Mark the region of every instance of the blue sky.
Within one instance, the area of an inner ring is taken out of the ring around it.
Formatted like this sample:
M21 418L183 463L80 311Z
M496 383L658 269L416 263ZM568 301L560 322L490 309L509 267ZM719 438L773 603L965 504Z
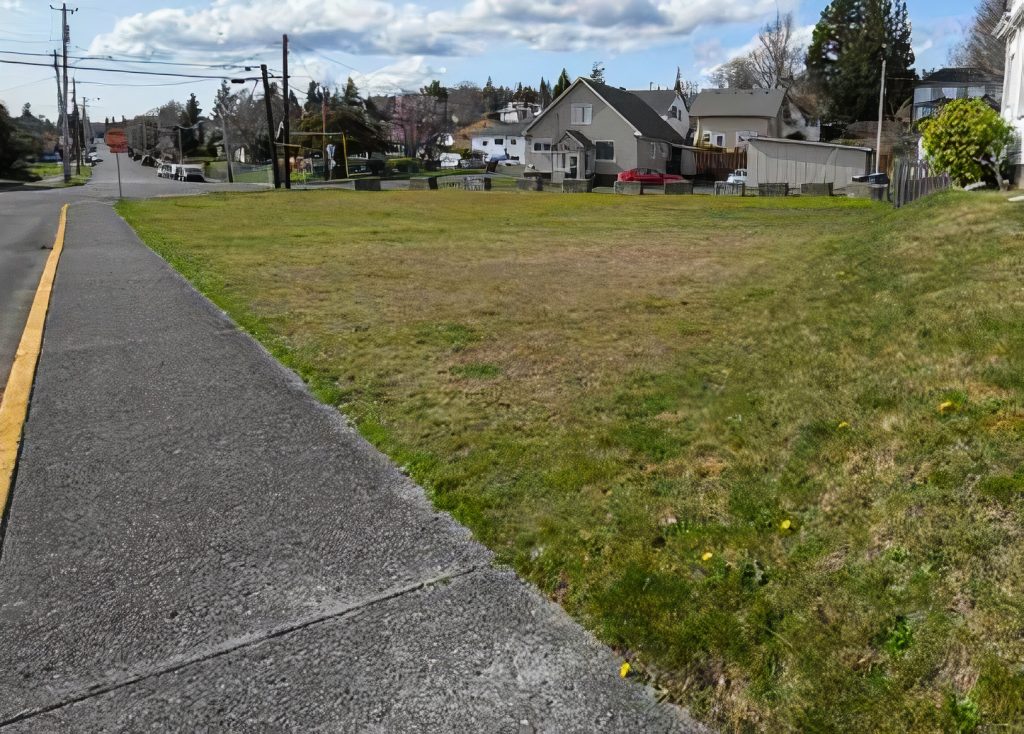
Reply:
M686 79L701 82L711 69L751 42L759 26L779 12L793 11L798 25L806 34L818 18L827 0L419 0L142 0L114 3L89 0L68 5L79 9L71 18L72 54L173 60L204 64L266 63L280 69L280 33L288 32L293 41L292 84L302 93L310 77L339 84L351 73L363 91L381 92L417 88L434 77L449 85L465 80L483 83L490 75L496 84L538 83L542 75L551 81L564 66L573 77L589 73L593 61L602 61L610 83L631 88L673 84L677 65ZM204 108L209 106L218 81L189 81L78 70L79 94L91 98L92 119L142 113L170 99L184 99L194 90ZM919 69L941 66L973 12L971 0L908 0ZM46 0L0 0L0 50L46 54L59 46L60 20ZM0 99L16 113L29 101L34 111L52 117L57 109L54 77L45 67L0 65ZM77 64L152 71L178 71L201 74L244 73L199 68L82 60ZM19 57L23 60L46 62L45 57Z

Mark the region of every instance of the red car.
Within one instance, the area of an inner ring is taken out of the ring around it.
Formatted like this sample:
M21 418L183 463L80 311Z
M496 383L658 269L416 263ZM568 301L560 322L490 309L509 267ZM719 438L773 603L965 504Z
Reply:
M663 185L667 182L672 182L684 180L682 176L673 174L669 174L651 169L647 168L636 168L630 170L624 171L618 174L617 180L624 182L640 182L644 184L657 185Z

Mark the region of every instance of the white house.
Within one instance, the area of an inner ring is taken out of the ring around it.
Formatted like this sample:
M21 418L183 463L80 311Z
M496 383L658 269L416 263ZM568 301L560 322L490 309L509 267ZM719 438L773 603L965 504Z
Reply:
M496 151L505 152L510 160L525 163L526 159L526 140L523 132L529 123L503 123L493 122L485 128L476 131L472 134L470 139L472 151L482 153L486 160Z
M995 30L995 35L1006 42L1006 60L1001 108L1003 118L1015 128L1019 140L1024 134L1024 0L1009 0L1008 10ZM1015 179L1019 187L1024 179L1024 160L1019 142L1012 154L1011 161L1015 167Z
M662 117L671 127L677 131L682 138L686 139L690 130L690 116L688 108L683 97L673 90L662 90L628 90L632 94L644 101Z

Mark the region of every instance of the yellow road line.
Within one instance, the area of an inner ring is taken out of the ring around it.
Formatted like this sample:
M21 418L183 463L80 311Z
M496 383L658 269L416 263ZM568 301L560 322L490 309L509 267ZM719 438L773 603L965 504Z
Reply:
M52 251L46 261L0 405L0 516L6 508L16 463L38 359L41 349L44 328L57 266L64 244L68 204L61 208L59 224Z

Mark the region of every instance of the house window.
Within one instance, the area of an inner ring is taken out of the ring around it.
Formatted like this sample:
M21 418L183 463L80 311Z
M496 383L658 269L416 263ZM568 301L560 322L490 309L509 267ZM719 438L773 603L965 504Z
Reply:
M592 104L571 104L571 124L578 125L588 125L592 123Z
M535 141L533 145L533 150L536 152L547 152L551 151L552 147L550 141Z
M488 146L488 141L484 140L485 141L482 141L481 145L485 147Z
M513 138L509 140L510 145L516 145L517 141L517 140Z
M494 141L495 145L503 145L505 139L501 138L495 138Z
M614 141L595 141L596 151L596 160L601 161L615 161Z
M725 141L725 137L722 133L715 136L715 145L719 147L724 147Z

